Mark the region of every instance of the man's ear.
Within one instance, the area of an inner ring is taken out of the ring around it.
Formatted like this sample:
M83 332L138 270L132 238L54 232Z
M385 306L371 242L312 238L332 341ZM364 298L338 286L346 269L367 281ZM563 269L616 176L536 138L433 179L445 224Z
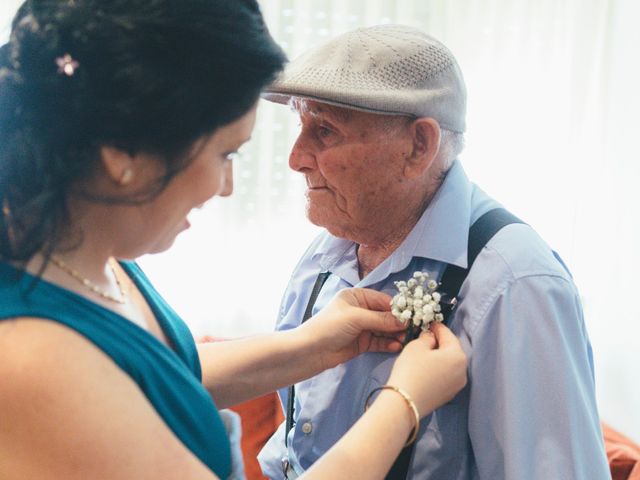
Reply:
M412 137L412 150L411 155L406 158L404 173L407 178L414 178L422 176L432 165L439 151L441 136L441 131L438 123L434 118L417 118L410 126L410 130Z
M131 183L134 179L135 172L134 169L134 158L130 153L112 146L103 146L100 150L101 160L102 164L109 179L114 183L121 186L125 186Z

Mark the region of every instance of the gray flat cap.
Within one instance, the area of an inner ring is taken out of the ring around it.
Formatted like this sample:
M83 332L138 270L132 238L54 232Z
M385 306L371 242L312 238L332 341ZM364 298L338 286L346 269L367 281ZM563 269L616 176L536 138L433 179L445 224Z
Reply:
M443 128L459 132L465 131L466 90L462 73L452 53L438 41L417 29L400 25L380 25L375 27L362 28L346 33L308 51L288 64L284 71L276 81L265 90L263 97L268 100L285 104L293 97L307 98L330 104L374 113L435 118Z

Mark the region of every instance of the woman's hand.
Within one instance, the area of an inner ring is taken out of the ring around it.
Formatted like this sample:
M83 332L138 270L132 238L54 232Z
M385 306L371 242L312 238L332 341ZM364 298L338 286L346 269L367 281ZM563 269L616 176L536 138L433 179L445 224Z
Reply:
M402 348L401 342L405 326L390 313L390 303L391 297L384 293L368 289L351 288L340 291L327 306L297 329L301 333L308 335L311 351L318 356L324 369L333 367L365 352L399 352Z
M365 413L339 441L302 476L310 479L343 478L383 478L390 468L415 425L416 418L400 394L384 388ZM452 398L466 383L466 357L455 335L443 324L434 324L431 332L423 332L419 338L409 343L396 360L388 383L404 390L414 401L421 417L425 415ZM362 448L375 439L384 438L384 444L377 448Z
M419 337L402 348L401 342L406 326L395 318L389 311L391 297L383 293L368 289L351 288L340 291L329 304L295 331L305 336L310 355L314 355L320 361L322 370L338 365L364 352L379 352L396 353L402 351L394 365L388 383L406 391L415 402L420 414L424 416L451 399L465 386L467 361L466 356L456 336L444 325L433 321L430 332L422 332Z
M418 338L407 345L399 356L395 363L388 381L388 385L393 385L406 391L414 401L422 417L453 398L467 383L467 359L458 339L446 326L433 321L430 332L422 332Z

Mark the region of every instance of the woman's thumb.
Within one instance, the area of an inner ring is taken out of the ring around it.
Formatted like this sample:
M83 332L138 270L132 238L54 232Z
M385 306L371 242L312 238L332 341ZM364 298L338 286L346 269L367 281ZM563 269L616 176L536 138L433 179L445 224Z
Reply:
M449 328L442 323L438 322L433 322L430 327L431 330L435 336L439 349L445 348L449 346L459 345L459 341L458 339Z
M395 317L389 312L372 311L363 309L360 309L357 313L363 329L375 332L395 333L406 328L407 326Z

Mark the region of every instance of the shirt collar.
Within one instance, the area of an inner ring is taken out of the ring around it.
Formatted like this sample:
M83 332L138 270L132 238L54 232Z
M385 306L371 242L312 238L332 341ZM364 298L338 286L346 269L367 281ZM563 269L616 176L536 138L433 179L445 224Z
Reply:
M417 223L396 251L375 270L383 269L385 275L402 270L407 267L413 257L421 257L459 266L463 268L467 267L468 232L470 223L471 211L472 186L465 173L460 162L456 160L453 164L440 187ZM312 256L319 261L322 269L333 271L334 266L343 259L351 258L355 253L355 245L352 241L335 237L326 231Z
M468 179L459 161L455 161L437 192L420 219L398 250L405 250L414 257L422 257L466 268L467 260L468 234L471 216L472 185Z

